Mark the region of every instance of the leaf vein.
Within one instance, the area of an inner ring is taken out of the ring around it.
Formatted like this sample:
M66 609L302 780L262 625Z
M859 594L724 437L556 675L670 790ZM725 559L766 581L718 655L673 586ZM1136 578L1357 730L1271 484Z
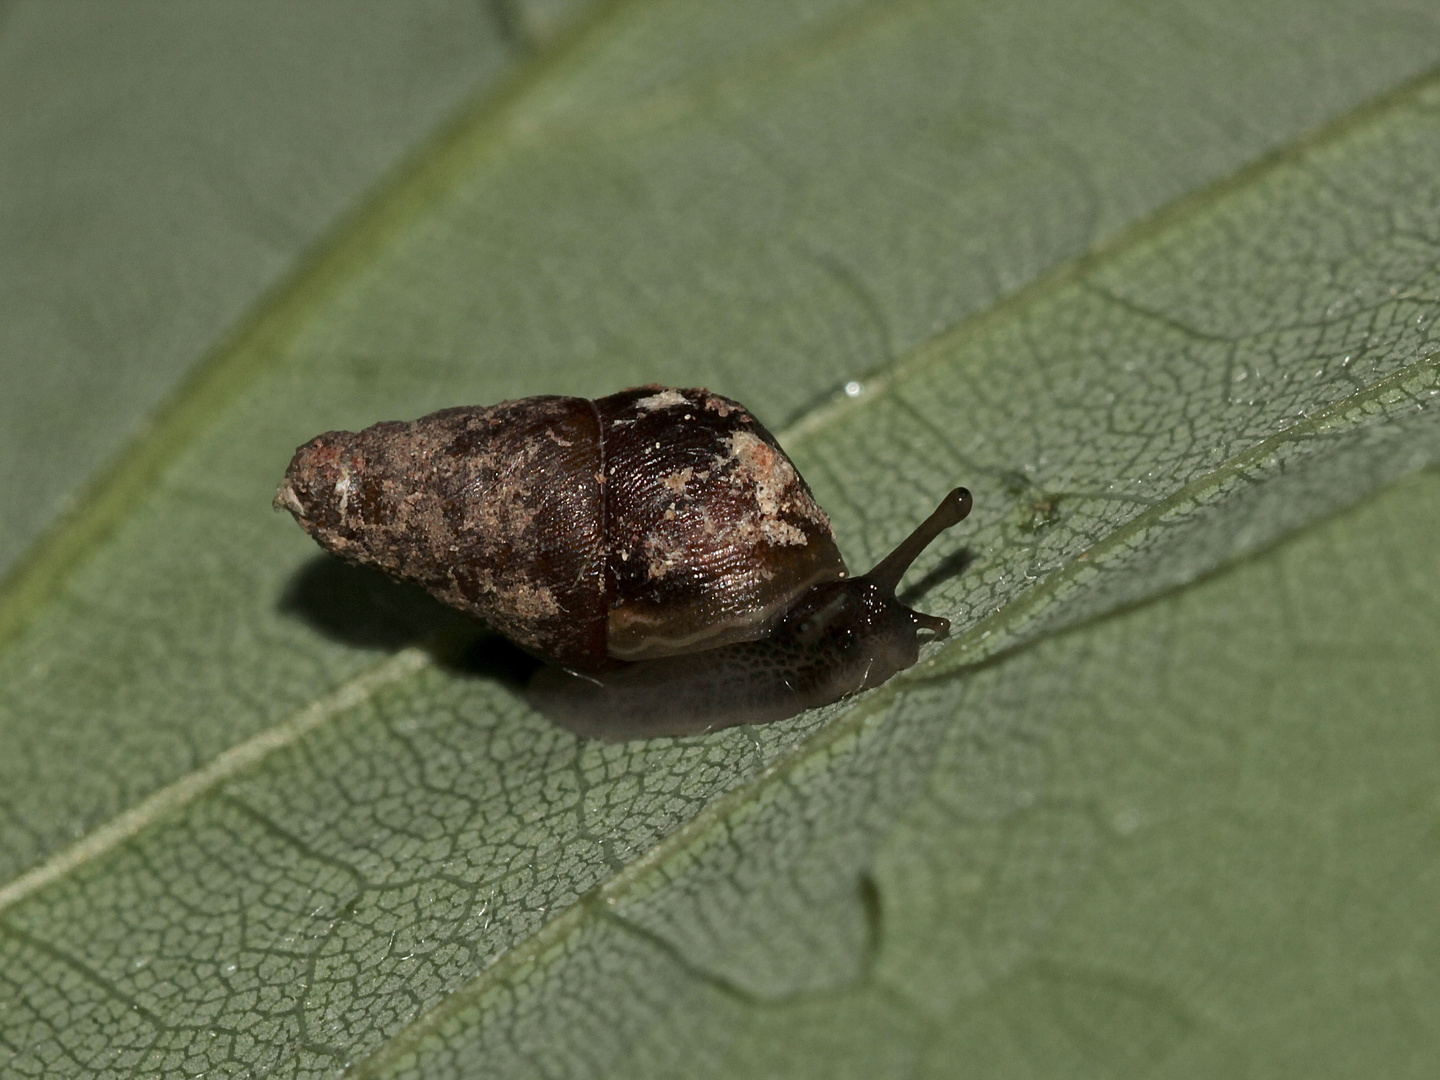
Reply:
M422 649L410 648L398 653L341 686L287 720L225 750L202 767L162 787L111 820L0 888L0 914L83 866L96 862L157 821L172 816L213 790L278 751L283 750L334 717L364 702L377 691L428 666L431 658Z

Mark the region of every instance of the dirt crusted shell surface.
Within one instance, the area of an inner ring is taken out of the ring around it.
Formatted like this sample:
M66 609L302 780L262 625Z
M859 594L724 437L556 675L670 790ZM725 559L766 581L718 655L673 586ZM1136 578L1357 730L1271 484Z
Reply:
M552 396L448 409L412 421L379 423L359 432L329 431L298 448L275 499L321 546L341 557L420 584L444 602L482 618L535 654L581 670L601 670L618 662L691 652L762 636L771 619L808 586L846 574L828 519L774 437L738 403L703 390L650 386L594 400Z

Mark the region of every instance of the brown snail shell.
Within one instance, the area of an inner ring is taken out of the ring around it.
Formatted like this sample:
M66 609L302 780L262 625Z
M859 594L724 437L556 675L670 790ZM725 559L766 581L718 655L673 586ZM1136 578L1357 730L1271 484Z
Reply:
M597 685L640 686L652 671L661 683L709 670L725 685L701 694L736 694L747 670L756 676L744 695L785 698L789 713L873 684L914 661L916 628L945 632L948 621L910 611L893 598L899 576L929 540L969 512L969 493L959 489L911 540L902 565L889 558L868 579L890 565L887 581L849 579L826 515L771 433L738 402L702 390L647 386L596 399L548 396L440 411L410 422L382 422L358 432L329 431L298 448L275 499L326 551L419 584L442 601L484 620L536 656L588 677ZM867 588L877 593L861 628L910 639L887 649L882 677L872 656L858 676L840 658L854 632L781 642L796 612L817 604L835 617ZM894 617L876 615L888 603Z

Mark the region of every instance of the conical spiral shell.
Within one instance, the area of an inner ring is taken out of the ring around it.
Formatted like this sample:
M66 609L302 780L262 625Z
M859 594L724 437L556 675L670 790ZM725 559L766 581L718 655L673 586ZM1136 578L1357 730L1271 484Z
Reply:
M408 422L382 422L359 432L329 431L298 449L276 498L324 548L349 561L371 565L418 583L446 603L480 617L530 651L578 671L601 671L620 662L700 651L761 637L774 617L812 584L846 576L827 518L772 435L739 404L703 390L651 386L591 401L569 397L535 397L493 405L448 409Z

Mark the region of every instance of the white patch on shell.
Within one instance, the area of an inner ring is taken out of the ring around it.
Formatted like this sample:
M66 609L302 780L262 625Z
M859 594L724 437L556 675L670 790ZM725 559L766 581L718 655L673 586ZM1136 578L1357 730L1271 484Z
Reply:
M754 507L716 519L705 504L690 504L682 514L687 524L680 532L662 526L644 537L638 545L649 580L690 571L695 550L752 550L764 545L775 547L803 547L810 543L810 534L795 521L816 525L824 534L830 534L829 520L809 496L791 461L780 451L751 431L741 431L726 436L724 453L715 456L713 469L697 471L689 467L661 476L658 483L678 496L685 494L691 481L704 481L714 475L726 481L742 495L754 498ZM762 560L747 570L762 580L775 577ZM682 520L675 502L662 515L666 524ZM619 553L622 561L627 561L629 552L623 549Z
M283 509L287 510L298 518L303 517L305 512L304 507L295 491L291 481L287 479L281 485L277 492L272 505L278 510Z
M743 422L749 422L751 418L743 412L741 407L715 395L708 395L704 401L704 407L709 411L715 412L722 418L728 418L731 413L740 413Z
M487 569L476 574L475 583L479 589L492 597L499 611L514 616L527 623L558 615L563 610L551 590L525 581L506 580L497 582L493 573ZM451 572L452 587L459 591L459 584Z
M335 492L339 496L338 509L339 514L342 518L346 515L353 488L353 477L350 471L346 468L335 485Z
M780 518L782 508L794 513L803 511L803 503L810 501L799 498L799 476L785 455L751 432L739 431L730 435L730 482L738 486L748 485L753 487L759 515L758 524L765 540L774 546L800 546L808 542L802 529ZM723 458L718 464L724 466Z
M666 389L636 401L634 406L639 410L651 412L676 406L688 405L689 402L679 391L672 389Z
M800 546L806 544L806 537L803 531L787 522L768 519L762 523L762 532L768 542L777 546Z
M687 467L666 476L661 480L661 484L677 495L683 494L687 485L694 476L694 469Z
M669 538L658 536L652 533L645 538L644 551L647 567L647 578L652 580L686 568L689 564L689 553L683 544L670 544Z

